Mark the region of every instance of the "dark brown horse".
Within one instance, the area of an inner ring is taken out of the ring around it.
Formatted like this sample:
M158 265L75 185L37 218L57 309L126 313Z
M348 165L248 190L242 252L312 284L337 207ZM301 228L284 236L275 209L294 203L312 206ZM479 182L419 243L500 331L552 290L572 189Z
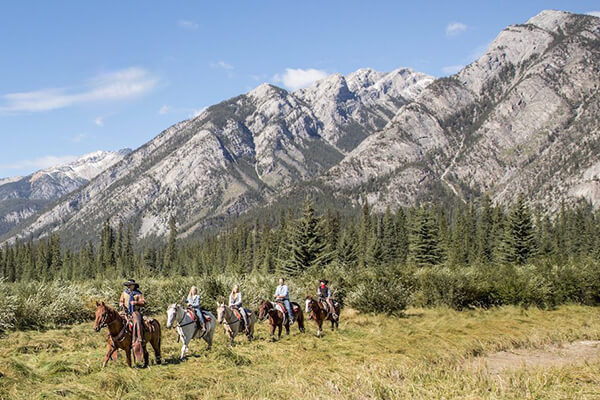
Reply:
M322 326L324 321L327 320L331 321L331 331L335 330L335 328L339 328L339 323L340 307L339 303L334 303L335 308L335 312L338 316L338 318L334 319L331 313L328 312L325 305L310 296L306 297L306 311L311 317L317 325L317 336L320 336L322 332Z
M107 365L109 359L116 359L118 349L124 350L127 358L127 365L132 368L132 335L126 319L114 309L102 302L103 303L96 303L97 308L95 314L95 318L94 331L99 332L103 327L107 327L109 332L107 337L108 345L107 352L103 360L103 368ZM157 365L161 363L161 328L158 320L151 320L145 321L144 334L144 339L142 343L144 368L148 366L149 360L148 352L146 349L146 343L150 343L154 351ZM143 361L136 358L136 362Z
M260 305L259 320L262 321L268 317L270 324L270 335L271 341L275 341L274 337L275 329L278 328L278 340L281 340L282 328L284 325L288 336L290 329L289 317L285 317L283 303L280 308L277 303L272 302L268 300L263 300ZM294 302L291 302L291 307L294 314L294 318L302 334L305 330L304 325L304 318L302 310L298 304ZM285 326L284 322L285 319Z

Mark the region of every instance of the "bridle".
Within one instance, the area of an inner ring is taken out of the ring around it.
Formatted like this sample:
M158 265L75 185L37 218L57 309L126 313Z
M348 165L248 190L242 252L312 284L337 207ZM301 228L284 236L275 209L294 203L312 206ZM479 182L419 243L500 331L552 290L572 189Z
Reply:
M236 320L232 322L231 322L227 320L227 317L228 316L224 315L220 323L222 324L226 324L231 327L233 325L240 323L240 319L236 316ZM223 305L224 311L223 309L224 314L225 314L226 314L228 309L231 313L232 314L235 316L229 307Z
M187 323L183 324L182 323L183 321L186 317L186 310L181 307L177 305L171 308L175 309L176 313L180 310L178 309L182 309L183 313L183 315L180 321L177 321L177 326L181 328L182 327L190 325L196 322L193 320Z
M109 310L105 310L103 313L101 321L101 323L97 326L96 330L99 331L103 328L106 327L108 328L111 325L119 321L116 319L115 319L109 323L105 322L108 318L110 312Z

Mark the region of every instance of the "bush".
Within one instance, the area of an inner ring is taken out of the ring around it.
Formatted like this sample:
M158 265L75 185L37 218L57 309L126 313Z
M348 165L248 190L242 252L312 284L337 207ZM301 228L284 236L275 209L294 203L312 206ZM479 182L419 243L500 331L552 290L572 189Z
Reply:
M405 310L411 299L411 289L408 283L409 279L405 279L410 275L403 274L401 270L395 269L387 270L382 268L355 274L347 289L346 302L352 307L362 312L378 312L399 315Z

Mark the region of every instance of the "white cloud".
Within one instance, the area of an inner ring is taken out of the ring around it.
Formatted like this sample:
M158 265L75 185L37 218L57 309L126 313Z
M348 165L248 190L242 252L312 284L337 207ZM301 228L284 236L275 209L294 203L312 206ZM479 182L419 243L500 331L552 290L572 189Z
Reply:
M98 117L94 119L94 124L100 127L102 127L104 124L103 117Z
M446 35L449 36L456 36L463 32L467 30L467 25L464 24L459 22L454 22L447 25L446 30Z
M133 67L111 73L101 75L89 80L84 84L74 88L53 88L27 92L5 94L1 96L0 112L4 113L19 112L38 112L58 109L96 101L117 100L132 98L148 92L157 85L158 79L141 68Z
M597 17L599 17L600 19L600 11L590 11L585 14L592 16Z
M178 22L178 26L181 28L189 30L195 30L199 28L199 25L196 23L192 21L188 20L179 20Z
M170 111L170 107L168 105L164 105L158 110L158 114L159 114L163 115L168 113Z
M76 135L72 138L72 142L77 143L79 143L83 141L87 136L87 134L83 133L81 133Z
M449 65L451 66L446 66L442 67L442 72L447 75L452 75L459 72L463 67L464 69L464 65Z
M224 61L221 60L215 63L212 63L209 65L213 68L219 68L227 70L232 70L235 68L230 64L229 64Z
M297 69L287 68L283 74L276 74L273 78L273 82L280 82L289 89L294 90L306 87L318 80L325 78L328 74L324 70L310 69Z
M60 156L54 156L50 155L34 159L23 160L8 164L0 164L0 169L36 169L34 170L44 169L61 165L69 163L77 159L79 157L70 155Z

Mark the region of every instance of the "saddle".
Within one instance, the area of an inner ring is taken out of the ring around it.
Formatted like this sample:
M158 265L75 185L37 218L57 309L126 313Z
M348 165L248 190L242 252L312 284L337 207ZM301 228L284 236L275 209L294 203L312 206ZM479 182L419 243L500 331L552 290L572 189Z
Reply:
M240 321L240 330L245 330L246 328L244 319L239 310L239 309L236 308L232 308L232 310L237 319ZM247 316L250 316L252 313L252 311L248 309L244 308L243 308Z
M188 309L186 310L192 321L195 322L198 318L198 317L193 309ZM212 319L209 314L206 313L206 311L202 310L201 311L205 321L208 322L212 320Z

